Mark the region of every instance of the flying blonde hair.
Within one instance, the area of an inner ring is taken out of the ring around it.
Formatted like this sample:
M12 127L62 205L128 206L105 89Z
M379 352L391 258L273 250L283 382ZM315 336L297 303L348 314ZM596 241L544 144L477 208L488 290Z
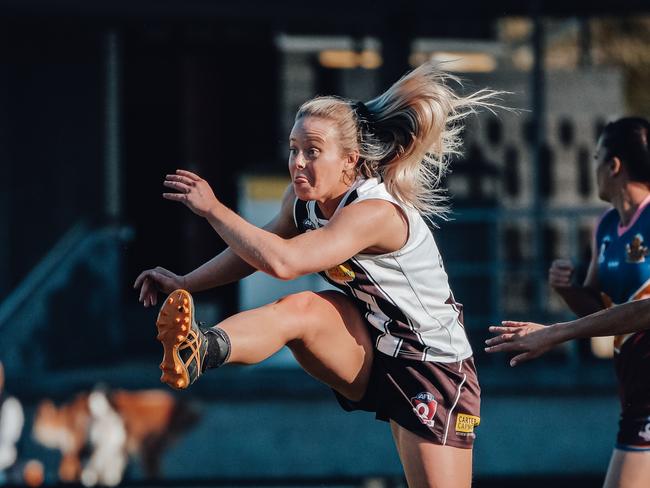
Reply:
M502 92L486 89L482 89L466 96L458 95L448 84L454 82L461 86L460 79L441 70L437 64L427 62L404 76L378 97L364 103L331 96L318 97L303 103L296 115L296 120L309 115L333 120L339 128L341 146L345 154L356 150L360 154L356 174L366 178L378 176L383 180L389 193L399 201L418 210L421 214L445 217L449 210L446 189L440 187L440 182L447 172L450 156L460 154L462 123L464 118L482 108L492 111L496 108L501 108L495 101Z

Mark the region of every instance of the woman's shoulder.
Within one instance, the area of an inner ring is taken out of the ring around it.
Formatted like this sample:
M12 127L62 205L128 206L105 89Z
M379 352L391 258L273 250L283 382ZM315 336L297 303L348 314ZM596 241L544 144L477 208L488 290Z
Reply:
M383 180L378 177L374 177L372 178L364 179L359 181L354 191L356 194L356 200L360 201L370 199L379 199L388 200L398 204L397 199L389 192Z

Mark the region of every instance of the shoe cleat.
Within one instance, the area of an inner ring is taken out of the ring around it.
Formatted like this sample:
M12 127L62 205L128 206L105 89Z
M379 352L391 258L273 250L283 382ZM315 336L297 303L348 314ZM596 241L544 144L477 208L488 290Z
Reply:
M198 326L194 318L194 307L191 295L186 290L177 290L172 292L162 306L156 322L158 333L157 338L163 346L163 358L159 368L162 370L161 381L176 389L184 389L195 381L201 375L202 369L207 353L207 339Z

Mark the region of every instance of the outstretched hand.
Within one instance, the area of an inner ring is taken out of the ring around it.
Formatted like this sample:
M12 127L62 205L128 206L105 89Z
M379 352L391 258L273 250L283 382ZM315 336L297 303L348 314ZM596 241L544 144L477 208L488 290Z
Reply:
M490 326L489 331L498 335L485 341L486 346L485 351L489 353L502 352L524 352L514 357L510 360L510 365L513 367L522 362L530 360L540 356L549 350L555 345L551 336L551 328L540 324L527 322L503 321L501 326Z
M179 288L185 288L184 278L164 268L160 267L155 268L143 271L135 280L134 287L136 289L140 287L139 302L143 303L144 307L155 306L157 303L158 291L167 294Z
M189 171L178 169L175 174L167 174L163 185L176 191L163 193L163 198L183 203L196 214L202 217L206 217L210 212L219 202L209 184L197 175Z

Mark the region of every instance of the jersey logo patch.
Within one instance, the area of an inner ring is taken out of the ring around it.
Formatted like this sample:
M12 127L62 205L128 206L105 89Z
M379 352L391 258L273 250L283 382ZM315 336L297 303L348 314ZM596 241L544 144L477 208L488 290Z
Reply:
M598 263L601 264L605 262L605 252L609 245L611 241L611 239L609 236L605 236L603 239L599 250Z
M458 413L457 415L455 428L456 432L467 433L474 433L474 428L480 424L480 417L472 415L462 413Z
M649 255L649 250L647 246L644 246L644 240L642 234L636 234L630 243L626 245L626 261L629 263L641 263L645 262L645 257Z
M326 276L333 281L339 283L345 283L350 282L354 280L356 276L348 261L344 263L329 269L325 271Z
M430 392L422 392L410 399L413 406L413 410L423 424L431 428L434 426L434 418L437 408L438 403Z

